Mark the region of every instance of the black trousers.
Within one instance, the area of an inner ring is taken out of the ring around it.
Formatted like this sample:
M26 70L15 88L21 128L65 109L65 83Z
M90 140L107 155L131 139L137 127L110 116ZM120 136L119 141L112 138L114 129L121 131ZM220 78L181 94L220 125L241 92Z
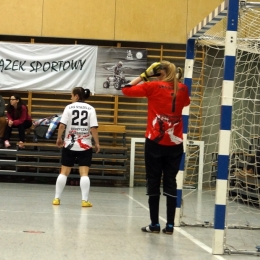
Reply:
M183 144L172 146L166 146L160 145L146 138L145 147L145 155L146 177L147 195L151 196L160 195L160 190L161 178L163 181L163 193L164 195L176 197L176 190L177 186L176 181L176 176L178 172L183 153Z
M19 141L20 141L24 142L25 138L25 129L27 129L31 127L32 125L32 121L30 120L25 120L24 123L21 124L17 126L8 127L10 126L6 125L4 137L4 140L8 140L9 141L11 137L13 127L14 128L18 128L19 136Z
M152 225L159 224L159 209L160 193L161 178L163 181L163 193L166 197L166 206L167 224L174 225L175 212L176 208L176 188L177 190L176 176L178 172L183 153L183 144L178 145L174 146L163 146L156 143L146 138L145 147L145 154L146 176L146 180L147 194L149 197L148 201L150 212L150 217Z

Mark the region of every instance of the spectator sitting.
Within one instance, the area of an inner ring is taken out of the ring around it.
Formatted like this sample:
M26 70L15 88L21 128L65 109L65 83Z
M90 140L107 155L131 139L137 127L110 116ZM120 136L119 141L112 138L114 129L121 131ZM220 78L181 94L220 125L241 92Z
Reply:
M12 128L18 128L20 142L19 143L19 148L24 148L23 144L25 139L25 129L29 129L32 125L32 121L31 117L28 113L28 109L26 105L25 105L19 95L12 95L9 100L10 101L8 105L7 106L7 116L8 120L7 125L5 129L4 140L5 140L4 144L6 148L11 147L10 143L9 143L12 131Z
M3 147L3 140L4 142L3 138L5 130L5 129L7 122L5 116L5 102L2 96L0 94L0 147Z
M260 178L260 147L257 147L255 152L255 156L252 157L250 161L244 169L245 172L249 175L254 176L258 176L256 177Z

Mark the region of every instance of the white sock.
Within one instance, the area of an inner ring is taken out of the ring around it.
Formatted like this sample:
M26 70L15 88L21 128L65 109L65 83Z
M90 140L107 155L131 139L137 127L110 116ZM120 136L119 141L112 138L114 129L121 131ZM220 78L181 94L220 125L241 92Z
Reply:
M90 180L88 176L82 176L80 179L80 186L82 194L82 200L88 201L88 198L90 186Z
M56 183L55 198L60 198L61 195L63 191L67 181L67 176L63 175L64 174L59 174L58 179L57 177Z

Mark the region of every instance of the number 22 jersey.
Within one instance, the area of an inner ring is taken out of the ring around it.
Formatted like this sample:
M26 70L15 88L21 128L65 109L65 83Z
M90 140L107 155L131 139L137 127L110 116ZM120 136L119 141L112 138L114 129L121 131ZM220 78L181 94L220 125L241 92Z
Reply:
M77 151L81 151L89 149L92 147L92 136L90 132L90 127L98 127L97 116L96 118L96 113L95 108L84 102L75 102L66 106L62 115L60 122L66 126L64 141L64 147L71 150Z

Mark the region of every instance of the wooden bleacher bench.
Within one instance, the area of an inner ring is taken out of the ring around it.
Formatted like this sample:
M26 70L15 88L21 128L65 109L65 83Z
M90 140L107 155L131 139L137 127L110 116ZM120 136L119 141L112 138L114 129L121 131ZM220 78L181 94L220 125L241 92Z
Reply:
M38 142L24 142L25 149L19 149L17 144L17 148L12 150L7 149L3 150L0 150L0 174L5 174L30 176L53 177L57 177L61 164L61 149L56 146L56 141L55 137L50 140L46 139L38 140ZM98 129L101 149L97 155L93 148L93 156L89 174L90 178L97 179L113 179L122 180L126 179L127 167L126 161L127 163L126 131L125 126L119 125L100 125ZM78 169L76 163L69 177L78 178L79 174L74 172Z

